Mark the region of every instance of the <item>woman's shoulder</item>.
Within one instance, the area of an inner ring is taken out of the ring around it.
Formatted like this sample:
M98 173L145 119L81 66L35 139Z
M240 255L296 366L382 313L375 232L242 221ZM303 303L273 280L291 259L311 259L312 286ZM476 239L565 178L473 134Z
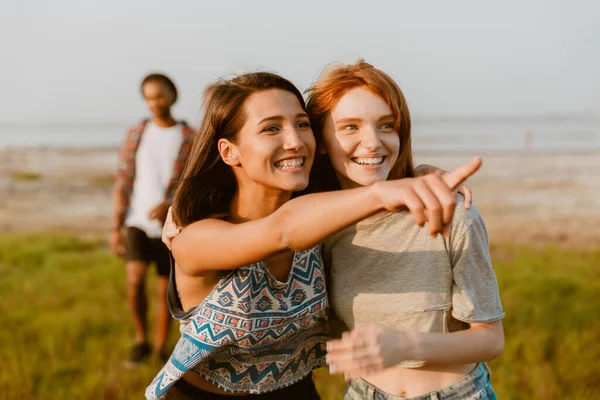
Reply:
M459 194L457 197L457 203L452 223L452 236L456 238L461 236L469 232L475 233L478 235L486 233L486 227L484 221L476 206L472 203L469 209L465 209L463 196Z
M469 209L466 209L464 205L464 198L461 194L457 194L457 200L456 207L453 219L453 223L463 223L469 225L474 221L483 219L475 205L472 203Z

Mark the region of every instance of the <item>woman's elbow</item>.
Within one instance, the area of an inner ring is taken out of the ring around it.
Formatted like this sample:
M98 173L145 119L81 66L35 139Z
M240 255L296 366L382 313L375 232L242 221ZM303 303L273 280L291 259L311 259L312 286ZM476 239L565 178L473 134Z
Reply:
M501 320L489 323L480 323L471 325L471 329L474 329L480 332L480 337L479 341L480 345L480 361L491 361L499 357L503 353L505 344L503 327Z
M490 350L489 359L485 361L490 361L497 358L502 355L504 351L505 341L503 327L501 321L497 321L492 328L492 332L490 343Z
M503 354L505 342L503 336L502 338L498 338L494 340L490 350L489 359L485 361L491 361L497 358Z
M295 240L295 228L291 222L289 216L289 211L285 204L266 219L267 223L266 232L271 232L274 236L275 244L276 242L275 249L278 251L299 251L298 247L299 247Z
M202 272L202 268L200 268L195 256L186 245L179 237L175 237L171 244L172 260L174 264L173 267L177 266L177 270L184 275L189 276L195 276Z

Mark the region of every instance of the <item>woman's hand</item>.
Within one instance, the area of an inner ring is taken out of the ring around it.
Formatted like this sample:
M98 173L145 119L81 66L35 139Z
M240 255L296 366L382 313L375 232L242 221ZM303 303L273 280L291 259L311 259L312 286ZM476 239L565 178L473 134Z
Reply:
M172 207L169 207L168 210L162 232L162 241L171 251L171 245L172 239L178 235L182 231L174 224L172 217Z
M343 373L346 379L349 380L377 372L395 365L403 361L410 359L408 354L410 347L408 334L406 333L376 325L369 325L360 327L348 332L344 332L341 339L328 342L327 362L331 373Z
M439 233L449 237L450 231L450 226L456 205L456 197L453 191L458 187L469 177L477 171L481 165L482 159L478 157L472 161L459 167L454 170L443 175L429 174L421 177L380 182L375 184L379 193L379 197L384 209L391 211L400 211L408 209L412 214L417 224L422 226L429 221L429 234L434 237Z
M414 172L416 177L421 177L425 176L429 174L435 174L441 176L443 176L449 172L432 165L422 164L415 168ZM459 193L463 195L465 200L464 203L464 208L469 210L472 203L473 194L471 189L462 183L458 185L454 191L455 193Z
M464 201L464 208L468 210L471 207L473 195L472 194L472 190L463 184L460 184L454 191L455 193L459 193L463 195L465 200Z

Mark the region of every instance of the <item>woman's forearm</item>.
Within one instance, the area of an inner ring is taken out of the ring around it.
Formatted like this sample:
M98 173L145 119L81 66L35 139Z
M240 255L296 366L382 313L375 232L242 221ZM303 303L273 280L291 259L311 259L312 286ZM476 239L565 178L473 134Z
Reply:
M286 203L273 214L273 226L280 229L285 248L296 251L308 248L318 244L333 234L367 217L384 209L375 185L355 189L307 195L292 200Z
M329 342L327 360L332 373L340 372L345 374L347 379L351 379L380 371L397 365L405 361L424 361L430 364L465 364L492 360L502 354L504 343L502 321L472 324L468 330L450 333L406 332L378 325L364 325L343 334L341 339L334 339Z
M420 333L416 332L402 333L408 338L409 348L407 356L408 359L423 361L434 364L456 364L480 362L492 360L502 354L504 347L504 334L501 320L492 323L474 324L467 330L449 333Z
M375 185L355 189L302 196L286 203L269 216L256 220L236 224L214 219L207 219L196 222L186 227L172 240L172 251L179 265L191 276L208 269L217 270L232 269L259 261L286 250L302 250L316 245L338 231L366 217L383 209L377 189Z

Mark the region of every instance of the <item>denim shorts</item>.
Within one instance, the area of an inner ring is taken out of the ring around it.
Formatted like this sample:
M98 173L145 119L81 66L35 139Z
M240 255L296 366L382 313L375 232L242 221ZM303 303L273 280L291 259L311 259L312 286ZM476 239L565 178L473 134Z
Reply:
M344 400L450 400L496 400L497 397L491 385L491 374L488 367L485 363L479 363L475 369L468 375L459 381L445 388L415 397L407 398L392 395L382 391L369 383L361 379L354 379L348 386L344 395Z

